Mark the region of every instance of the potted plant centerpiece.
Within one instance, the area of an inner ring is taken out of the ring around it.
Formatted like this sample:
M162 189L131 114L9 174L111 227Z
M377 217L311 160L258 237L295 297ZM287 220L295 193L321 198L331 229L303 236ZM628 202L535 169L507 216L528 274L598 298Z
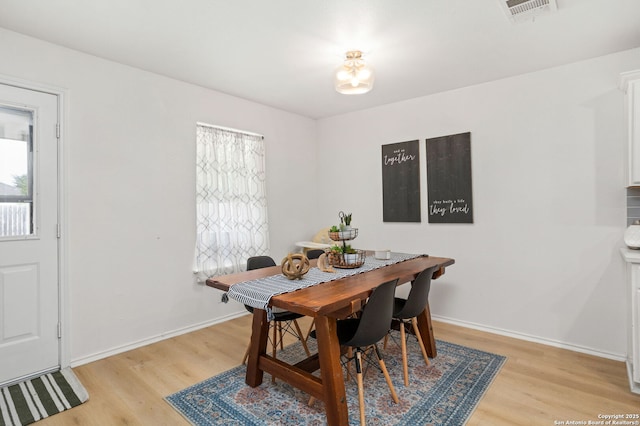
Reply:
M352 213L344 214L346 213L341 212L340 215L341 224L340 227L341 230L350 230L351 228Z
M355 249L350 246L352 245L345 245L343 248L343 256L344 260L347 265L353 265L357 263L358 259L358 251Z
M329 236L331 240L335 241L339 241L341 237L340 230L339 226L333 225L329 230Z
M340 219L340 224L339 228L341 233L341 238L346 239L352 239L356 237L351 226L352 217L352 213L345 214L342 210L339 215Z
M332 246L326 251L328 260L330 265L340 265L341 261L343 261L343 248L339 245L335 244Z
M337 242L339 241L343 244L335 244L326 250L328 260L330 265L340 268L357 268L363 265L365 260L365 252L354 248L345 242L356 238L359 230L351 227L352 217L351 213L345 214L342 210L339 214L340 224L336 226L332 226L328 232L330 239Z

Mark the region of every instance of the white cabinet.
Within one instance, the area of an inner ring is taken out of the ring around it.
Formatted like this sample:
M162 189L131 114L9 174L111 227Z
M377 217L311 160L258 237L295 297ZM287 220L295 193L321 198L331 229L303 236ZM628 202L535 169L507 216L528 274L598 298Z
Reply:
M628 154L627 177L627 186L640 186L640 70L622 73L620 79L620 88L626 93L626 104L628 135Z
M640 280L636 269L636 276L634 281L636 286L634 289L633 307L632 311L634 316L632 324L632 340L631 344L633 349L633 366L636 366L632 370L633 383L635 381L635 390L640 392L640 307L640 284L639 286Z
M628 337L627 366L631 390L636 393L640 393L640 250L633 250L624 248L620 250L627 263L627 279L629 300L628 307Z

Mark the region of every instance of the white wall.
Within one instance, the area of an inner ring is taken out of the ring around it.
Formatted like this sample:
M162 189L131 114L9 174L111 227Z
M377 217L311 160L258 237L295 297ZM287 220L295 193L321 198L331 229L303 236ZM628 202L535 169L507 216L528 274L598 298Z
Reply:
M619 73L640 67L640 48L592 60L322 120L318 124L318 164L329 165L342 172L330 175L331 182L340 182L340 175L351 176L349 190L336 190L334 185L321 186L318 193L329 202L319 205L320 218L328 225L337 222L336 210L353 211L354 223L360 230L355 246L389 248L397 251L416 252L455 258L456 264L432 286L431 303L433 316L617 358L626 354L625 290L624 267L619 251L625 226L625 190L623 176L623 158L626 145L623 94L617 87ZM427 190L424 140L428 138L471 131L474 225L429 224L426 213ZM420 139L422 224L382 223L381 145ZM377 84L385 84L382 75Z
M293 246L294 241L310 238L317 230L302 218L313 217L315 199L306 187L315 177L316 124L313 120L63 48L0 29L0 75L66 89L65 167L67 292L69 296L70 360L78 363L188 327L213 322L245 310L238 303L221 304L219 291L195 283L191 272L195 234L195 123L200 121L264 134L266 143L268 207L271 213L271 255L280 260Z
M73 51L0 29L0 75L67 89L65 133L66 265L70 312L71 359L78 363L179 330L223 319L243 311L236 303L220 304L218 292L194 283L191 272L194 237L194 123L201 121L262 133L266 136L272 255L277 259L293 248L292 242L310 237L318 228L336 223L338 210L352 211L360 232L355 247L388 247L398 251L421 252L456 258L456 263L433 287L431 301L434 315L617 357L625 353L625 296L623 263L618 252L625 223L623 94L616 87L619 72L640 68L640 49L633 50L571 65L327 119L319 122ZM426 218L426 173L424 169L424 138L471 131L475 223L471 225L429 225ZM380 145L420 138L423 220L419 225L382 223ZM345 189L335 188L344 173L354 178Z

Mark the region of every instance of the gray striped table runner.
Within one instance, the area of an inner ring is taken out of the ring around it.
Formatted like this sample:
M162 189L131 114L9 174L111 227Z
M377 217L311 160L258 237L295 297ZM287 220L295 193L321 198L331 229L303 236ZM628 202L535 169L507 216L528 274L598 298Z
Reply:
M300 280L290 280L281 274L239 283L232 286L226 296L246 305L267 311L268 320L273 320L273 315L269 303L271 297L301 289L365 272L426 255L399 253L391 253L390 259L386 260L377 259L372 256L367 256L364 265L358 268L348 269L341 269L335 268L335 273L322 272L316 267L312 268Z

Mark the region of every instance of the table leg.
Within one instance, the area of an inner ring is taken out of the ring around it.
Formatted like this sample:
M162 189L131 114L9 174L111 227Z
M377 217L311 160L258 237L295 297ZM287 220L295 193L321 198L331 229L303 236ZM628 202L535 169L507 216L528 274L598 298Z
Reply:
M258 368L260 356L266 354L266 349L268 337L269 325L267 319L265 310L258 309L254 309L252 327L252 332L249 355L247 363L246 384L252 387L257 387L262 383L263 377L263 371Z
M430 358L435 358L437 355L436 344L432 326L429 303L428 302L424 310L417 318L419 331L427 353Z
M341 351L336 332L336 319L323 316L318 316L315 320L316 332L322 384L327 421L327 425L344 425L348 424L348 409L346 401L346 395L344 378L340 362Z

